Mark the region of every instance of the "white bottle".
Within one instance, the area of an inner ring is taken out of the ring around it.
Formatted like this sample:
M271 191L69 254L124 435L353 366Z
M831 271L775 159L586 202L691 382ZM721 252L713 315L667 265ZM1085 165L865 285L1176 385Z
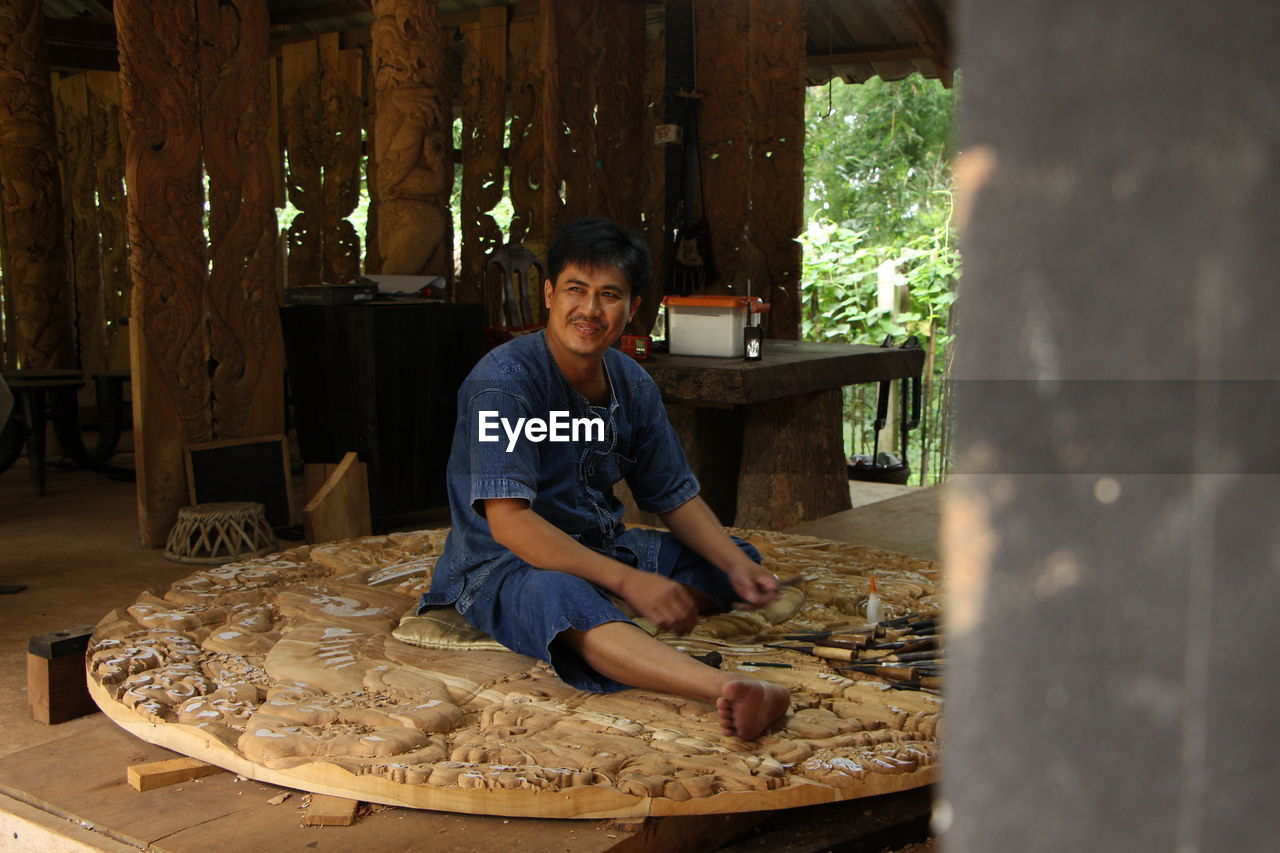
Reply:
M882 613L881 601L877 591L876 579L873 573L870 577L870 592L867 599L866 610L866 618L868 623L874 625L881 621Z

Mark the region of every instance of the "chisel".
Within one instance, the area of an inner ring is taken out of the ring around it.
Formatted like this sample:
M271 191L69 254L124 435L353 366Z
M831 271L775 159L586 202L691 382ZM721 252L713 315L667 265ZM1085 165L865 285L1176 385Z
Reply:
M885 661L904 662L931 661L944 659L944 650L931 650L901 653L892 653L884 655L874 656L867 655L864 659L869 662L880 662Z

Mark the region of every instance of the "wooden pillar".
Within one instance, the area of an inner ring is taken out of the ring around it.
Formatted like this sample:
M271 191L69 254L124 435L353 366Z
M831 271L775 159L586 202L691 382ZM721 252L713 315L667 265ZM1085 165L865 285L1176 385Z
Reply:
M551 221L558 211L559 201L546 152L549 132L544 128L553 115L546 104L548 100L555 101L549 88L550 73L547 63L547 44L542 36L548 13L545 4L537 16L515 17L511 22L509 39L511 67L510 112L510 194L513 210L509 239L521 244L544 259L552 228Z
M5 269L17 339L15 351L22 368L64 368L74 366L76 358L71 290L66 273L61 192L56 157L57 144L48 64L43 45L43 15L38 0L0 0L0 215L3 219Z
M145 547L161 546L179 508L187 503L181 448L186 443L213 439L209 410L210 386L205 315L207 300L206 250L202 230L203 202L197 74L198 27L194 0L158 6L146 0L119 0L114 5L121 70L122 115L126 130L125 164L132 287L131 357L140 535Z
M209 207L210 264L208 289L212 432L216 439L284 433L283 344L278 318L279 297L275 280L277 222L273 202L275 196L268 135L270 106L268 40L269 25L266 0L199 0L200 49L201 137L210 190Z
M320 93L319 59L315 40L283 44L281 50L283 119L287 167L285 181L288 200L298 212L287 229L284 241L286 248L286 281L289 286L309 286L323 284L323 197L320 147L321 143L323 106Z
M462 234L462 274L455 290L455 301L483 302L483 271L486 257L504 243L503 235L490 212L502 199L504 180L503 149L507 56L507 9L501 5L480 9L477 20L463 25L461 29L464 49L462 75Z
M115 6L121 63L123 117L128 130L125 156L133 297L131 346L140 532L144 545L161 546L179 508L187 503L181 446L192 442L282 431L281 348L273 280L275 234L270 161L266 150L268 83L266 0L186 0L161 6L141 0L118 0ZM203 234L202 153L210 181L211 265Z
M800 249L796 240L803 226L803 118L805 39L803 0L762 0L750 4L728 0L707 0L696 5L697 79L702 98L700 139L706 212L721 282L741 294L766 295L773 305L768 336L795 339L799 334L799 299Z
M384 274L450 274L452 269L452 230L448 204L453 182L451 114L447 92L447 67L442 47L436 4L427 0L373 0L374 20L371 32L375 122L375 150L377 190L378 241Z

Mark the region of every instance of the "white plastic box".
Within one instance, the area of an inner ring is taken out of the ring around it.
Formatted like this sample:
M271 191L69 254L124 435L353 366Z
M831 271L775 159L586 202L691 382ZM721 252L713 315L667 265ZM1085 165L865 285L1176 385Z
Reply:
M723 295L665 296L663 302L667 309L667 337L669 352L674 355L684 355L741 358L744 353L744 338L743 329L747 323L749 305L752 313L759 314L767 311L768 305L758 297Z

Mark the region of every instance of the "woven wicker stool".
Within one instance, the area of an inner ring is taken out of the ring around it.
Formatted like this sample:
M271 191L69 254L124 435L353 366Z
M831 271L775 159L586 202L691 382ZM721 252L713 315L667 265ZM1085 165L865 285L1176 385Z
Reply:
M173 561L192 564L221 564L243 557L264 554L276 548L276 539L266 519L263 503L245 501L198 504L181 508L177 522L169 534L164 556Z

